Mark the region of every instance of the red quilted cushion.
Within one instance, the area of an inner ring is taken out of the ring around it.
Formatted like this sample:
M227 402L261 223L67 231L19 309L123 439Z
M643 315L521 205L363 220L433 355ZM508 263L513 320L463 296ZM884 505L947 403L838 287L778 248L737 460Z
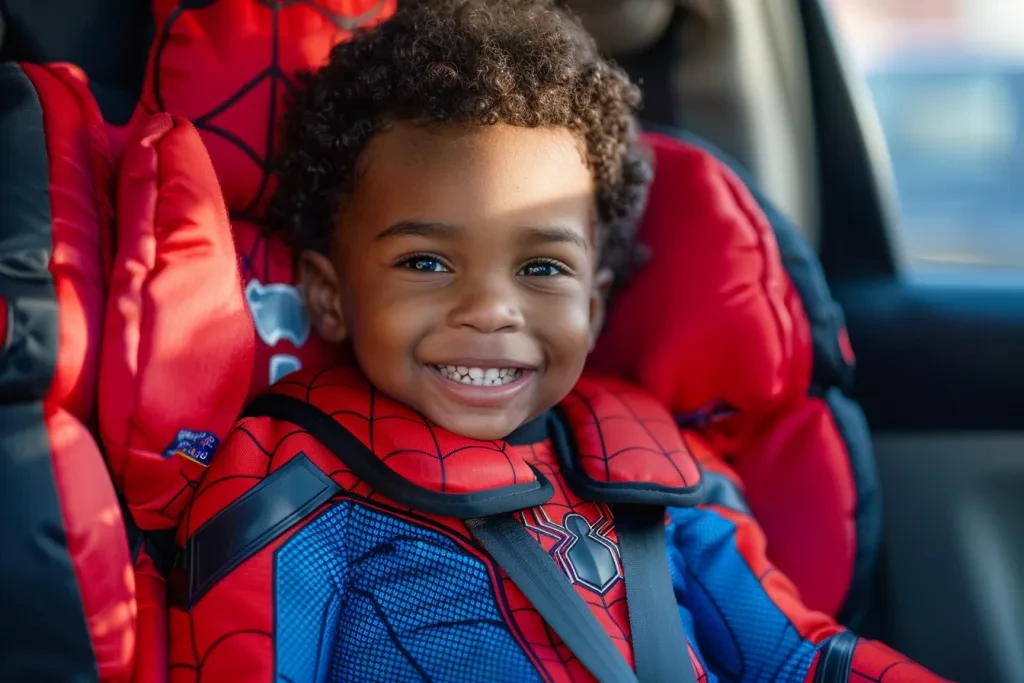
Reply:
M253 334L234 264L235 252L227 216L210 163L194 129L187 122L159 113L137 124L125 148L118 179L118 244L107 306L101 369L99 426L111 472L139 528L149 530L174 527L191 494L190 487L203 471L203 465L166 452L183 429L223 437L244 405L248 386L237 379L252 372Z
M736 472L750 508L768 536L770 560L797 584L806 605L835 616L847 597L857 557L857 492L846 447L827 401L808 397L813 359L811 331L800 297L782 264L773 228L747 188L723 163L704 150L662 135L646 136L656 155L655 179L639 239L651 249L652 258L614 304L590 366L635 380L670 407L683 425L699 431Z
M656 153L655 177L639 240L651 248L652 258L614 304L591 363L594 368L633 379L656 395L677 414L691 417L695 423L713 423L719 451L728 453L764 419L807 394L812 363L810 333L800 300L782 266L771 226L739 179L705 151L653 133L645 138Z
M84 74L74 66L57 64L44 67L25 65L24 69L39 90L46 126L48 149L51 159L50 173L53 252L49 267L54 279L58 308L59 356L48 399L84 422L91 420L95 407L105 281L112 258L112 209L110 201L112 169L99 111L89 92Z

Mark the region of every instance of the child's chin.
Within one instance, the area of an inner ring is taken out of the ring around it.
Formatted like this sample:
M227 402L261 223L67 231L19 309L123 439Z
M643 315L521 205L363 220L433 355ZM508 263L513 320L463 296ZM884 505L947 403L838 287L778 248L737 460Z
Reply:
M457 414L433 417L428 414L427 417L446 430L470 439L485 441L494 441L503 439L511 433L525 421L514 415L509 411L493 410L481 411L477 414L471 414L479 411L468 411L464 408Z

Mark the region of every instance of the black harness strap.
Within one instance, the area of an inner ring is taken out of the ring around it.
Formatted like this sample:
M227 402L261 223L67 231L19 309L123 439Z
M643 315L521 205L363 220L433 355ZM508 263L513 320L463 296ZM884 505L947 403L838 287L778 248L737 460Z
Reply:
M510 515L471 519L465 522L473 535L526 596L548 624L590 672L601 682L695 683L696 678L690 662L686 638L670 578L665 540L665 508L656 506L616 505L616 525L622 561L636 671L632 670L568 578L552 560L550 556L519 522Z
M637 678L644 683L664 682L695 683L696 678L690 661L686 637L670 577L665 537L665 507L630 505L615 505L615 524L622 561L633 649Z
M837 634L825 642L820 649L819 662L813 683L849 683L851 675L853 656L859 641L859 637L849 631L844 631Z
M550 556L519 522L509 514L466 520L466 524L473 535L526 596L548 624L597 680L603 683L637 683L638 679L606 632L565 575L556 565Z

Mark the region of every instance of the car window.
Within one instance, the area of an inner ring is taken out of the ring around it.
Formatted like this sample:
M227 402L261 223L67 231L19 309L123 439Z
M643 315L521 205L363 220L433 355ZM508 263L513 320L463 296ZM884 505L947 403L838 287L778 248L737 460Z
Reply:
M840 32L873 97L891 157L899 201L899 237L913 267L1024 268L1024 3L1001 0L932 0L829 0Z

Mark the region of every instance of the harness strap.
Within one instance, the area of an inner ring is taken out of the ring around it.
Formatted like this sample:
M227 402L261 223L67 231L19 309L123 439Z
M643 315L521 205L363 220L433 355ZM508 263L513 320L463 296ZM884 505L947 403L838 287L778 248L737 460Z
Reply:
M542 547L513 516L505 515L467 520L466 524L473 535L526 596L544 619L595 678L604 683L695 683L696 679L689 657L688 645L671 582L665 540L665 508L657 506L619 505L615 507L617 532L622 561L636 673L628 664L566 575L561 571Z
M622 561L635 664L638 680L645 682L658 682L695 683L696 679L689 657L687 641L670 577L665 537L665 509L661 507L634 505L617 505L615 509L615 524Z
M477 540L520 589L548 624L597 680L603 683L637 683L638 679L606 632L569 580L540 545L516 519L507 514L466 520L466 525Z

